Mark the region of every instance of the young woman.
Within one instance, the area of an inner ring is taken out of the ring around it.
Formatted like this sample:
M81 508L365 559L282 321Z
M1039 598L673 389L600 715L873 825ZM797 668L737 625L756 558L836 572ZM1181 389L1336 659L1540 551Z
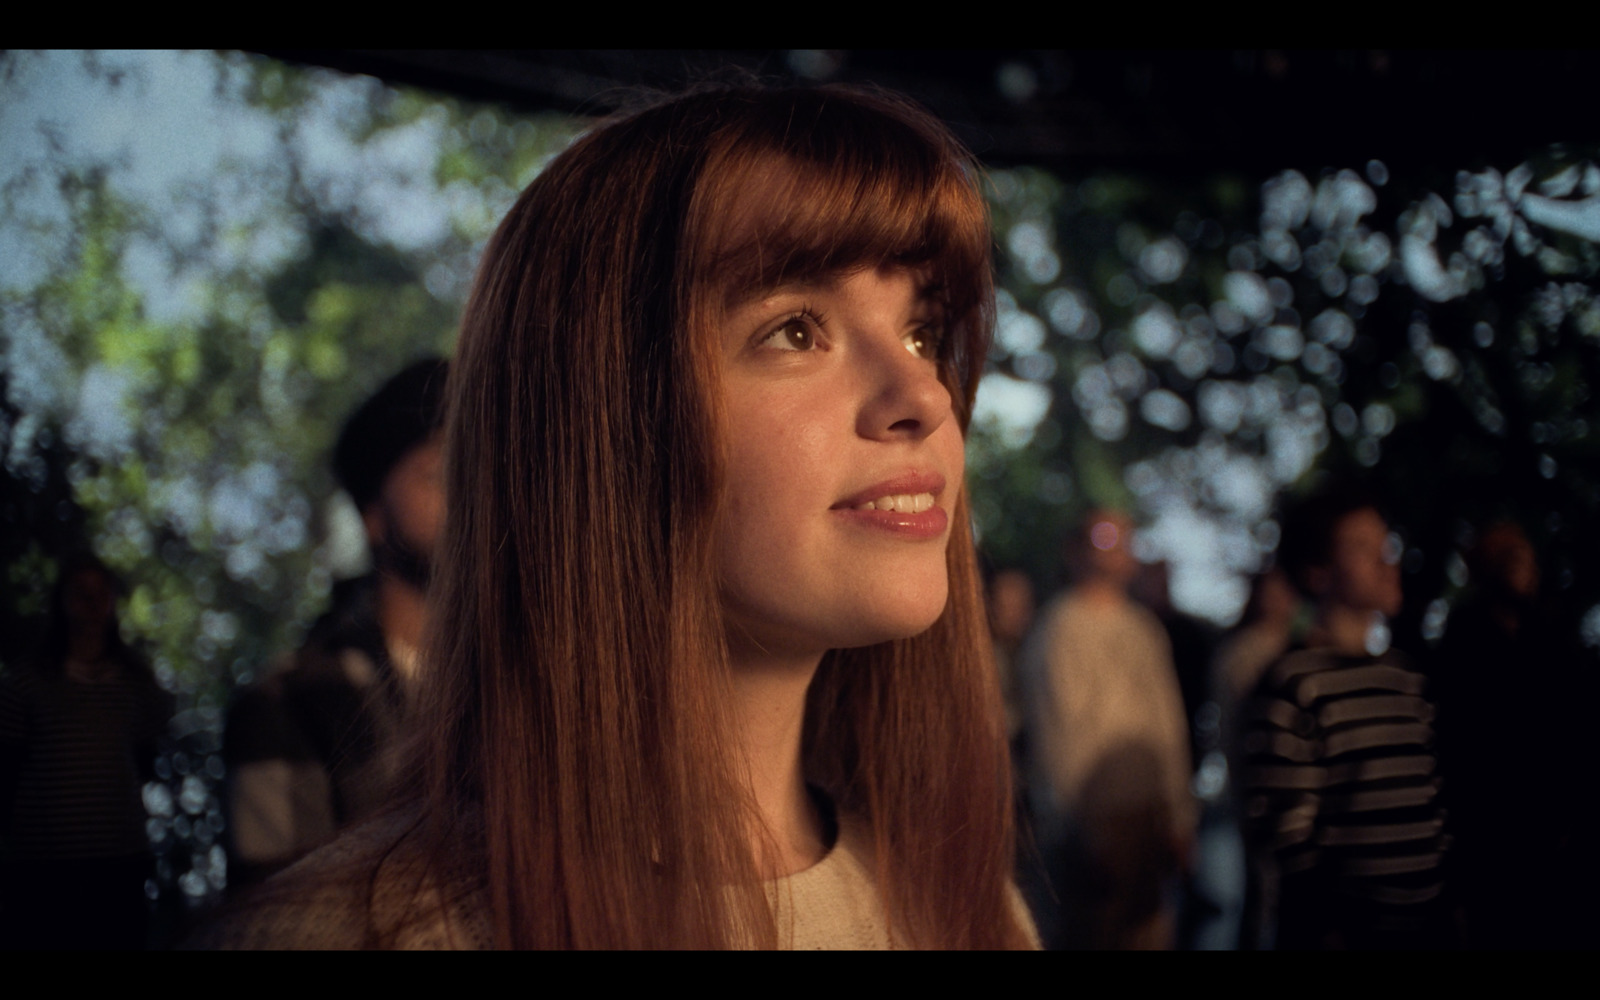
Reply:
M1034 944L1032 925L1013 888L1009 765L963 489L963 435L992 324L991 237L972 159L938 122L897 98L847 89L718 89L695 92L601 126L576 143L529 186L489 243L466 313L451 377L447 443L447 528L436 574L417 800L388 823L346 837L279 888L281 906L258 908L256 944L551 947L1020 947ZM330 872L371 872L357 895L328 889ZM359 926L313 918L354 905Z

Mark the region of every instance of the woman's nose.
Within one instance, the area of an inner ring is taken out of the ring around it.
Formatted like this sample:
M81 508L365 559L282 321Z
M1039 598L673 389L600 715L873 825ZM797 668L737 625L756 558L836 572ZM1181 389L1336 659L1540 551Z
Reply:
M858 419L858 431L862 436L874 439L901 437L919 439L930 435L953 415L950 392L941 379L939 366L935 361L913 354L897 335L875 339L867 364L871 367L866 380L867 394Z

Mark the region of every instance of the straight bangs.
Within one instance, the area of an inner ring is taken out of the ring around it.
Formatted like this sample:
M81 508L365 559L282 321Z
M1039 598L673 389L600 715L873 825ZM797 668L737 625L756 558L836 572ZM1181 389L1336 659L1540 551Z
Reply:
M712 141L686 220L684 256L693 281L711 308L723 308L785 284L815 281L859 270L888 266L920 272L949 323L940 358L964 430L992 328L991 236L987 208L976 186L977 166L945 128L912 104L880 94L823 90L752 93L748 113L736 116Z

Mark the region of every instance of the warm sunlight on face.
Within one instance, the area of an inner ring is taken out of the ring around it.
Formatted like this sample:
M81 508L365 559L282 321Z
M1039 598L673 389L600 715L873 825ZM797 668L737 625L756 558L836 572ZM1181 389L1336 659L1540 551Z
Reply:
M914 635L928 628L944 610L948 585L944 554L952 523L963 475L964 443L937 361L945 320L911 272L869 269L772 290L726 309L721 328L728 489L719 515L717 565L734 659L805 656Z

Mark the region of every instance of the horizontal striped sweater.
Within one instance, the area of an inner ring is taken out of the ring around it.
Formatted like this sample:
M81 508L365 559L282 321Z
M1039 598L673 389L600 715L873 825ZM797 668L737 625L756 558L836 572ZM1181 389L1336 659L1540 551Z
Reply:
M101 682L82 682L57 672L18 667L0 674L0 748L17 766L4 855L9 861L127 857L147 854L146 813L141 796L142 772L149 769L173 708L172 696L135 668L122 668Z
M1442 890L1442 862L1448 845L1435 750L1434 711L1423 676L1395 651L1375 657L1346 655L1327 649L1292 651L1268 670L1248 711L1243 736L1246 761L1246 816L1254 847L1274 857L1282 877L1283 913L1315 913L1322 904L1353 904L1368 912L1407 909L1436 900Z

